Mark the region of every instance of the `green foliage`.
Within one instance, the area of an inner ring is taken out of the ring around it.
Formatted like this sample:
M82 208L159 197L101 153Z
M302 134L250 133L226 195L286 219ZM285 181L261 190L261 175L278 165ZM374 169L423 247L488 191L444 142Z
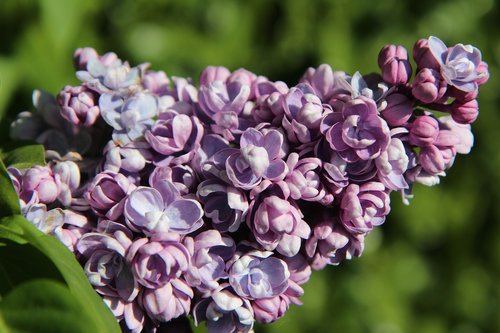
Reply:
M25 169L30 167L34 165L45 165L44 149L42 145L38 144L31 144L24 142L9 142L8 144L4 144L0 150L0 158L4 163L8 167L12 167L20 169Z
M64 285L53 280L37 279L33 279L20 285L5 296L0 303L0 331L7 333L36 332L78 332L82 333L91 332L105 332L96 323L95 319L86 310L87 305L75 295Z
M416 39L436 35L448 43L471 43L483 50L483 57L489 64L491 79L481 90L480 99L481 115L473 126L476 144L470 156L459 156L452 170L439 186L431 188L416 186L414 199L409 207L403 206L397 194L392 197L392 213L383 227L368 236L366 251L362 258L317 272L305 286L304 307L293 306L284 318L269 326L258 326L255 332L362 332L385 333L397 332L454 333L500 332L500 282L500 194L499 111L500 46L499 3L493 0L398 1L345 0L291 1L267 0L243 1L217 0L118 0L58 1L0 0L0 24L3 33L0 47L0 142L6 143L10 121L21 111L30 109L32 89L42 89L55 93L66 84L76 84L70 56L76 47L91 46L102 52L113 51L134 64L149 61L154 69L163 69L170 75L198 77L202 68L208 65L223 65L233 69L245 67L272 79L294 84L308 66L329 63L336 69L366 73L377 69L377 53L387 43L403 44L410 50ZM19 214L18 203L12 195L10 183L3 173L0 179L0 216ZM23 230L14 234L24 240ZM8 231L0 226L0 237ZM32 250L29 245L23 251L28 253ZM0 331L5 320L0 317Z

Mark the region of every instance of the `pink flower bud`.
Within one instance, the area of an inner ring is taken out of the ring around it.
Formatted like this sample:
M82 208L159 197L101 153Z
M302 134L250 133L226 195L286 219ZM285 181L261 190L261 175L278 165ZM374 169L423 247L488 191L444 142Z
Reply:
M476 99L475 99L462 103L456 99L451 105L451 115L454 121L461 124L468 124L472 123L477 119L479 112L478 107L478 103Z
M438 121L434 118L430 116L421 116L414 121L410 130L410 134L409 136L411 144L421 147L432 145L437 138L439 133L439 126Z
M386 98L388 104L386 108L382 112L382 116L390 126L400 126L406 123L412 114L413 110L413 103L406 96L402 94L395 93L390 95Z
M428 44L428 39L419 39L415 44L413 50L413 56L418 68L428 68L432 69L439 70L440 66L435 58L430 51Z
M442 78L439 72L435 70L428 68L424 68L418 72L413 82L412 94L416 98L425 103L431 103L436 101L442 98L446 92L447 88L447 83Z
M382 72L382 76L385 81L391 84L402 84L407 83L412 74L412 70L411 65L408 58L407 50L402 46L391 45L387 45L379 52L378 63L380 68Z

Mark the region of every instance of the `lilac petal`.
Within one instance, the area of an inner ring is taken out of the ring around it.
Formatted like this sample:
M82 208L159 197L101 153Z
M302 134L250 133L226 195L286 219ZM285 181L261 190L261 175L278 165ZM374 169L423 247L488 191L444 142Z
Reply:
M267 169L264 174L265 177L270 180L277 180L284 177L288 172L288 168L286 164L283 160L278 159L272 162Z
M169 222L169 228L174 231L180 234L186 234L191 232L199 228L202 224L201 220L203 213L201 206L197 201L189 199L182 199L174 202L168 206L164 212Z
M443 64L445 59L444 60L443 55L447 53L448 49L446 45L438 38L433 36L430 36L428 40L428 45L431 52L436 59L441 64Z
M262 133L253 128L248 128L242 135L240 139L240 146L241 148L245 147L249 145L260 146L260 144L264 136Z
M155 189L141 186L132 192L125 202L124 213L127 220L133 224L140 226L146 226L149 222L145 215L149 212L163 211L164 207L164 203L161 194Z
M264 137L264 148L267 150L269 159L271 160L274 159L279 155L281 148L283 144L283 137L281 133L276 130L270 130Z
M167 180L163 180L161 181L157 181L154 188L158 191L163 199L164 205L167 206L171 204L173 202L178 198L180 197L180 193L177 187Z
M232 311L242 306L243 302L240 297L236 296L228 291L224 290L215 294L211 296L216 305L224 311L228 311L226 312Z

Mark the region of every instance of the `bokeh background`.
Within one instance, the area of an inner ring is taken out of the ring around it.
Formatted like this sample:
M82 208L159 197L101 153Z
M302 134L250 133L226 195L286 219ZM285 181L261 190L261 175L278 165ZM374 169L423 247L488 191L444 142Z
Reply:
M1 0L0 7L0 141L8 140L8 126L17 112L31 109L31 92L36 88L56 93L66 84L76 84L72 63L72 53L76 47L93 46L100 52L113 51L134 65L146 61L174 76L189 76L197 80L200 71L207 65L223 65L231 69L243 67L274 80L282 80L293 86L307 67L326 63L350 73L376 71L378 50L387 43L401 44L410 49L418 38L436 35L449 44L472 43L483 51L483 57L490 65L491 80L480 91L480 117L474 125L475 147L469 156L458 156L454 167L437 187L417 186L410 206L404 206L397 194L392 197L392 212L386 223L368 236L366 251L362 257L316 273L305 287L304 306L291 308L285 317L272 325L256 327L256 333L343 332L397 333L401 332L456 333L500 332L500 112L499 107L500 71L500 3L493 0L404 1L340 0L301 1L259 0L255 1L195 0L87 0Z

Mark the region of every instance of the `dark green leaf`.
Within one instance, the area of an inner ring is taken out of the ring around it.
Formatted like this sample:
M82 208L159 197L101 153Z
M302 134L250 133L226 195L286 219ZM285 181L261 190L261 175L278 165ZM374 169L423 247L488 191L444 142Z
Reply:
M44 149L42 145L36 144L28 144L21 142L12 142L8 144L3 146L2 145L1 156L4 163L7 167L14 167L19 169L23 169L28 168L34 165L45 165L45 160Z
M2 161L0 161L0 218L16 214L20 214L20 210L19 199L15 190L13 186L9 175Z
M31 332L35 333L42 332L46 333L53 332L81 332L81 333L102 331L96 321L86 310L87 306L82 300L77 297L63 284L51 280L37 279L20 285L11 291L0 303L0 329L4 332Z
M72 294L86 305L83 311L94 320L99 329L93 332L121 332L114 316L94 290L90 284L82 268L74 256L60 241L53 237L42 233L33 225L28 221L18 214L2 220L4 230L11 231L11 238L20 236L50 259L61 275L68 286Z
M5 295L13 288L20 284L36 278L45 278L58 281L64 284L64 279L52 261L34 246L28 243L20 244L14 241L8 239L0 240L1 243L0 248L0 295Z

